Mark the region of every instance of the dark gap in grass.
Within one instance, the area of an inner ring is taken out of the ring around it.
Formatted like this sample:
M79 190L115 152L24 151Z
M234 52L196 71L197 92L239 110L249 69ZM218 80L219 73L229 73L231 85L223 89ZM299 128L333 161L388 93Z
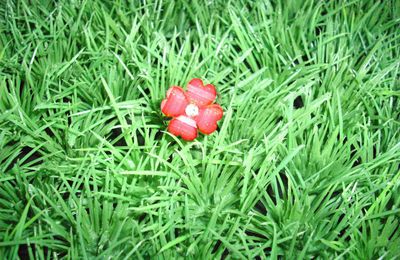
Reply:
M264 68L266 66L262 64L260 59L254 59L258 69ZM256 57L260 57L262 55L256 55ZM259 54L258 51L257 54Z
M259 59L255 58L259 56L255 55L252 57L254 57L253 61L255 62L256 68L253 68L251 64L250 63L247 58L243 60L242 64L244 64L246 68L248 68L251 72L255 73L256 72L261 68L266 67L262 65ZM243 52L240 47L239 49L239 53ZM256 52L256 54L259 54L255 49L253 53Z
M58 241L63 242L61 243L65 245L69 243L68 240L63 237L59 235L56 235L52 236L53 240L54 240ZM57 256L65 256L66 254L66 252L64 252L59 255Z
M75 195L78 196L79 196L84 192L85 188L85 183L83 182L80 183L78 187L76 184L78 183L71 180L67 180L67 182L71 188L75 190ZM93 185L89 183L89 186L91 190L93 189ZM68 198L69 198L71 194L68 191ZM107 152L109 151L104 151ZM110 154L111 156L111 151ZM65 196L67 196L66 194Z
M253 69L250 63L245 58L242 63L243 64L244 64L246 68L248 68L252 73L253 71L253 73L257 71L257 69Z
M271 247L267 247L263 249L263 251L266 256L270 256L272 251L272 248Z
M70 196L70 192L66 191L68 192L63 192L61 196L62 196L63 200L66 201L68 200Z
M327 9L325 8L323 8L321 12L321 16L326 16L328 13ZM324 7L325 7L325 6L324 5Z
M357 152L357 150L353 144L351 144L350 147L350 157L351 159L355 157ZM353 168L361 164L361 159L359 156L354 162L352 166Z
M345 231L348 229L346 227L342 229L339 231L338 237L341 238L345 235ZM338 219L337 224L338 224L342 221L345 216L345 214L341 214Z
M71 114L70 112L66 112L67 124L69 126L71 126L72 123ZM71 103L71 99L67 97L63 97L63 103L64 103L68 104Z
M393 230L392 234L388 237L388 241L392 241L394 236L400 232L399 228L400 230L400 225L397 225L395 229Z
M76 183L72 180L68 179L67 180L68 185L72 188L74 187L74 183Z
M28 248L27 244L23 244L19 246L18 251L18 255L20 259L30 259L29 256L29 246ZM35 255L35 250L36 252L35 245L33 244L30 245L33 255Z
M167 159L167 162L171 163L173 159L173 158L172 154L170 154ZM187 187L186 186L186 188L187 188Z
M68 253L68 251L59 251L61 252L57 252L57 257L59 257L59 259L65 259Z
M341 214L338 219L337 223L340 223L343 219L345 216L345 214Z
M157 140L161 140L163 135L162 131L161 130L157 130L156 134L154 139Z
M274 204L276 204L277 203L275 195L273 189L271 185L268 185L267 190L266 188L267 193Z
M223 260L227 258L229 254L229 250L226 248L223 253L221 257L221 260Z
M243 52L242 48L237 44L232 43L231 46L237 54L239 54Z
M10 164L6 170L7 171L11 170L16 163L20 160L24 159L27 155L29 153L33 150L32 148L28 146L24 146L21 150L18 155ZM41 156L39 152L35 151L22 163L25 164L26 164L33 161L38 159L42 157ZM34 163L30 166L36 166L41 164L41 161L38 161Z
M395 203L393 196L391 196L388 201L386 205L386 209L389 210L390 210L394 209ZM400 168L400 165L399 166Z
M54 137L55 136L53 132L50 127L46 127L44 130L46 134L50 137Z
M260 199L255 205L254 207L256 211L257 211L263 215L266 215L267 214L267 210L264 204Z
M118 47L119 48L117 48L114 50L113 51L119 56L124 59L128 59L130 57L126 57L128 56L124 54L123 49Z
M295 66L303 63L308 63L309 59L307 55L305 54L300 57L293 60L292 62Z
M356 159L358 160L355 160L352 166L352 168L356 167L361 164L361 159L359 158Z
M319 26L316 26L314 32L315 36L319 36L320 35L324 32L325 32L326 28L326 26L321 25L317 25Z
M168 141L170 144L170 146L173 146L177 144L176 140L172 137L170 136L166 133L163 134L167 136L166 137ZM198 137L201 137L201 135L200 133ZM164 130L167 131L167 128Z
M332 197L328 197L328 195L325 195L324 200L327 198L327 199L332 198L336 198L337 196L341 196L342 195L342 191L334 191L331 196Z
M272 185L268 185L267 190L266 188L267 193L275 204L277 203L276 197L278 197L275 195L279 195L279 198L283 198L284 196L284 194L288 187L288 178L287 178L285 173L284 172L280 172L278 177L276 179L278 191L278 194L275 194L275 192L273 189ZM283 186L282 188L279 181L278 181L279 177L281 179Z
M38 151L36 151L27 158L24 163L27 163L33 161L42 157ZM28 146L24 146L21 151L19 156L17 157L21 158L25 157L28 153L32 152L33 149L32 148ZM38 165L41 163L37 162L32 165L34 166Z
M217 240L217 241L214 246L211 253L214 254L215 254L220 247L222 243L222 241L221 240Z
M297 96L294 101L293 105L295 109L299 109L303 107L304 107L304 103L302 98L301 96Z
M310 61L308 56L305 54L304 53L301 57L302 62L304 63L308 63Z
M31 244L29 247L27 244L23 244L19 246L18 250L18 254L19 258L23 260L28 259L30 259L29 254L29 248L30 246L33 255L35 255L35 254L37 250L35 244ZM48 247L44 246L43 249L43 254L47 260L48 254L49 256L49 251Z
M21 100L23 100L26 98L23 96L23 92L25 87L25 81L23 80L21 80L19 86L19 92Z
M139 130L136 130L136 135L137 141L139 146L144 146L145 144L145 139L143 135L141 134Z
M378 153L376 145L374 144L372 148L373 155L373 159L377 158L377 153Z
M11 84L12 86L11 80L10 79L6 79L5 82L6 88L8 93L12 93L11 89L12 90Z
M68 97L66 96L64 96L62 100L63 100L63 103L67 103L67 104L71 103L72 100Z
M254 3L252 2L247 2L243 3L243 9L242 11L246 12L250 12L249 11L254 9Z
M339 231L338 238L343 238L346 234L347 229L348 231L348 227L345 227ZM345 239L346 242L350 242L351 240L350 236L346 236ZM339 220L338 223L340 223Z
M296 84L296 80L291 80L284 86L288 87L286 86L292 86L290 85ZM280 85L282 83L281 81Z
M138 144L138 146L144 146L145 144L145 140L144 135L139 131L141 130L137 129L136 132L135 132ZM130 118L126 118L127 124L130 125L132 124L132 120ZM124 140L125 145L122 146L127 146L126 141L125 143L125 138L122 137L123 142ZM122 134L121 128L120 130L121 134Z
M348 230L348 228L343 228L343 229L339 231L338 238L343 238L346 234L346 230ZM351 241L351 237L350 236L346 236L344 240L345 242L349 242Z
M175 238L179 237L181 233L181 229L179 228L175 228L174 231Z
M145 95L144 96L142 92L141 91L139 96L143 96L141 97L146 98L146 96L149 97L151 96L150 88L149 87L143 88L143 91ZM161 105L161 100L160 103Z
M277 124L283 121L283 116L280 116L276 118L275 123Z
M31 259L29 257L29 248L30 246L33 255L35 255L36 251L36 247L35 244L31 244L29 247L27 244L23 244L19 246L18 250L18 254L19 258L23 260L27 259ZM47 247L44 247L43 249L43 253L45 257L46 259L49 253L48 251L49 251Z
M254 231L248 230L246 230L245 233L246 235L256 237L261 239L268 240L268 238L266 236Z
M138 216L138 222L141 223L146 217L147 215L148 214L144 213Z
M110 133L108 137L107 136L107 140L115 146L127 146L127 144L124 137L123 136L121 128L117 127L119 128L112 128Z
M393 101L392 105L392 109L395 111L397 110L398 106L398 100L399 100L397 96L392 96ZM400 113L399 115L398 113L396 118L399 120L400 118Z
M362 52L356 59L355 64L354 62L354 67L357 68L359 68L364 61L367 56L366 52Z

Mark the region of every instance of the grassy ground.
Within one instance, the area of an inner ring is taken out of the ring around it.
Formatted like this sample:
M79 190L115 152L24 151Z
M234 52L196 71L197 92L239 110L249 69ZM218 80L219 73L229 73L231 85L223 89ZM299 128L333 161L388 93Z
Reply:
M289 1L165 1L159 0L133 1L79 1L3 0L0 5L0 259L31 258L164 259L215 259L227 257L234 259L273 258L295 259L310 258L395 259L400 257L400 120L399 88L400 44L400 1L394 1ZM216 85L219 92L218 102L224 107L225 114L216 133L198 138L195 142L185 142L165 132L167 123L158 106L170 85L184 85L194 76Z

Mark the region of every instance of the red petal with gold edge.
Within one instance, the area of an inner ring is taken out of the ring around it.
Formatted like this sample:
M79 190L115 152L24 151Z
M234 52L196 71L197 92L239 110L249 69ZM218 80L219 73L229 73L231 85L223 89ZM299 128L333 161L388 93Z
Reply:
M161 109L164 114L169 117L175 117L181 115L185 113L185 109L188 104L188 101L182 88L177 86L172 86L167 92L167 98L162 101L161 104Z
M199 114L196 119L197 125L197 126L202 133L206 134L210 134L216 130L218 126L217 123L223 116L223 111L222 107L217 104L213 104L201 109L200 108Z
M168 131L172 134L176 136L181 136L184 140L188 141L192 141L193 140L197 137L197 133L196 122L192 119L188 117L184 116L180 116L172 119L168 127Z
M215 86L211 84L204 85L202 80L197 78L193 78L189 83L187 89L186 95L191 103L193 103L200 107L207 106L205 105L210 105L215 99L217 94L216 91Z

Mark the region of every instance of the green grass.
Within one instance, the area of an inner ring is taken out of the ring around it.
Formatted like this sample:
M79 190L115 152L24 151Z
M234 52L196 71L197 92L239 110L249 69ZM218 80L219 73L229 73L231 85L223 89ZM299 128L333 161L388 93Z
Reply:
M71 259L217 259L227 257L233 259L334 259L400 259L400 76L400 1L376 1L361 0L345 1L288 0L276 1L191 1L181 0L111 1L91 0L85 1L3 0L0 8L0 258ZM225 114L217 132L209 136L200 136L195 142L185 142L166 133L167 122L160 112L160 103L170 85L185 85L194 76L216 85Z

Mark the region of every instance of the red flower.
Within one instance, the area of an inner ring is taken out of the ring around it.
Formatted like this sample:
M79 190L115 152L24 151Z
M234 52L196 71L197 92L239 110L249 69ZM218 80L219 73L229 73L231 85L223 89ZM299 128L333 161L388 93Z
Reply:
M204 134L210 134L217 129L217 122L223 117L223 110L219 104L213 104L217 94L214 85L210 84L204 85L201 79L194 78L189 82L186 93L180 86L172 86L167 92L167 97L161 103L161 109L164 114L169 117L173 117L169 124L168 129L169 132L176 136L180 136L185 140L189 141L194 140L197 136L197 128Z

